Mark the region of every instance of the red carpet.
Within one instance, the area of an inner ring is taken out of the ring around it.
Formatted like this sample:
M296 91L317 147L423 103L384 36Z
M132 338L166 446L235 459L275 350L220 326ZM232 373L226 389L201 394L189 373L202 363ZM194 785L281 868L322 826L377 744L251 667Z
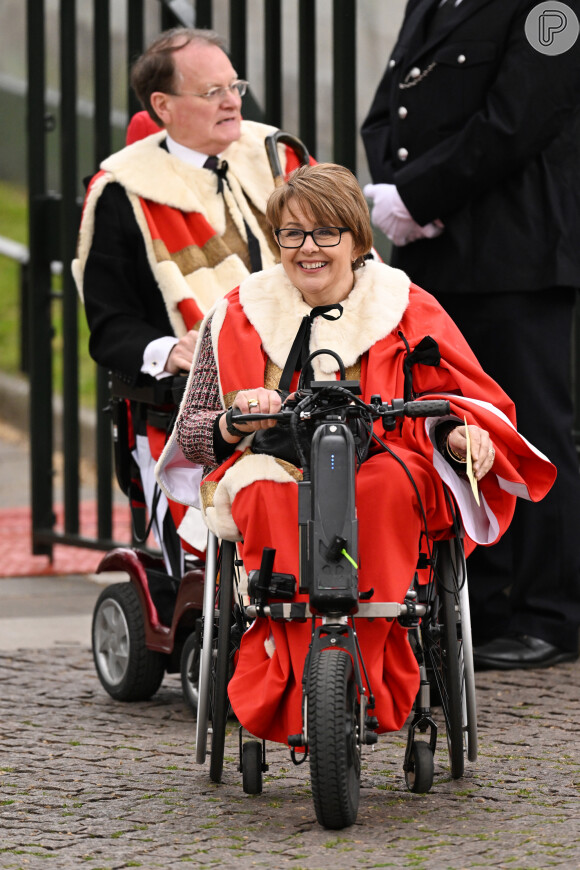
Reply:
M33 556L31 550L31 513L29 507L0 509L0 577L52 575L95 572L104 551L60 545L54 546L52 563L47 556ZM131 539L130 528L130 514L128 505L116 505L113 509L113 537L115 541L129 545ZM80 512L80 534L85 537L96 537L96 502L81 503ZM63 510L57 506L55 510L57 517L56 530L63 530Z

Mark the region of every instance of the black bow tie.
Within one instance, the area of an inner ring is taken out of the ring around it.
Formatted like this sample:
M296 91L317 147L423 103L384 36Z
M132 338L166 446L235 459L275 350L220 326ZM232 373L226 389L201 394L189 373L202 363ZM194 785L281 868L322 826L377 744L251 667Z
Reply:
M330 321L338 320L343 315L343 308L340 303L314 307L302 320L291 348L279 384L279 390L289 391L293 373L302 370L304 386L308 387L314 378L312 365L307 362L310 352L310 346L311 326L313 321L317 316L321 316ZM338 315L332 316L328 313L333 310L338 311Z
M218 193L223 193L223 185L228 168L227 161L221 160L216 156L211 155L207 158L203 166L203 167L212 171L216 174L218 181Z

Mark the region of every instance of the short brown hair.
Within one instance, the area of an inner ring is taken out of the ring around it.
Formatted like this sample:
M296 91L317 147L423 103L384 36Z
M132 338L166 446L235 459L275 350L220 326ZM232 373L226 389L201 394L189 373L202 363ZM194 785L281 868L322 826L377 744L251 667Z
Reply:
M353 267L357 268L364 263L364 257L372 248L373 236L368 206L357 180L351 171L344 167L333 163L319 163L321 164L302 166L293 172L285 183L273 191L268 200L266 216L273 230L280 228L282 211L294 201L304 213L310 214L318 226L345 226L351 231L355 245L361 253Z
M176 90L174 53L192 42L214 45L225 51L225 43L219 34L213 30L181 27L176 27L165 31L157 37L134 63L131 72L131 85L143 107L158 126L164 126L152 107L150 98L153 92L172 93Z

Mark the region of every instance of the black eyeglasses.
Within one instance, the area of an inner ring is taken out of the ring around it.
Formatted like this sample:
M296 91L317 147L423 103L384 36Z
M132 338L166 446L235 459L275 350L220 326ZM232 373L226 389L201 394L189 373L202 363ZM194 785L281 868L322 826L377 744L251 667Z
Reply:
M336 246L340 243L343 233L351 230L346 227L321 227L310 231L306 231L295 228L276 229L274 232L280 246L286 248L300 248L304 243L307 237L311 236L315 244L319 247L327 247Z

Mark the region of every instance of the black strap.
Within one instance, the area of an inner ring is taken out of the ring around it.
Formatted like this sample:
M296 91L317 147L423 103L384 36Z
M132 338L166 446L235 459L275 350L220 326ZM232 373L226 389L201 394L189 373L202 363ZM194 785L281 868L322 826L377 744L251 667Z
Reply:
M398 333L404 342L407 350L403 363L404 379L404 397L405 401L410 401L415 398L413 386L412 367L417 364L432 366L436 367L440 365L441 356L438 344L431 336L425 336L416 346L412 352L407 341L402 332Z
M304 379L307 387L314 378L313 370L310 362L306 367L306 362L310 353L309 348L312 322L319 315L330 321L339 320L343 313L343 307L338 303L329 305L316 306L302 320L294 340L282 373L279 385L280 390L288 391L295 371L304 371ZM339 313L335 316L331 316L327 313L336 309Z
M242 430L235 426L232 419L233 413L233 406L226 411L225 416L225 422L227 431L232 435L236 436L245 437L251 433Z
M250 260L251 272L262 271L262 260L259 242L242 215L247 238L248 250ZM227 177L228 163L224 160L220 161L218 157L212 155L207 158L203 167L209 169L215 173L217 177L217 193L223 195L224 189L224 181L229 186Z

